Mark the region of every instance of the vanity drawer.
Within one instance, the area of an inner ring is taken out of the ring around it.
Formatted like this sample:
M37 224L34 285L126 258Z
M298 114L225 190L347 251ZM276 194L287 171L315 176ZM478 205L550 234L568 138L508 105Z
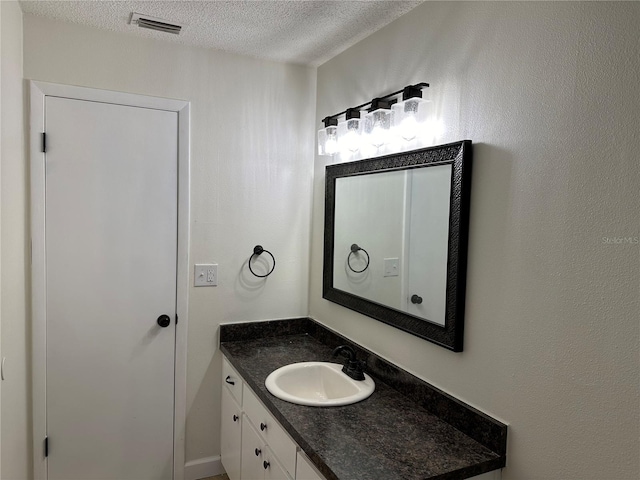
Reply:
M271 414L262 404L253 391L245 384L243 395L243 408L246 414L270 448L291 476L295 476L297 446L294 442Z
M240 376L231 365L225 357L223 357L222 374L223 383L228 389L238 404L242 405L243 384L244 382Z

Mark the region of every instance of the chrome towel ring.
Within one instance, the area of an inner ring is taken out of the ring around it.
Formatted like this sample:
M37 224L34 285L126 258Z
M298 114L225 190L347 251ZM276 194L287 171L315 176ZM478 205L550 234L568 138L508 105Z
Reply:
M360 247L356 244L352 244L350 248L350 252L347 258L347 264L349 269L355 273L361 273L365 271L368 267L370 262L370 258L368 252L364 249ZM351 256L355 254L360 251L364 252L366 256L366 264L363 269L359 270L355 270L350 264Z
M260 245L256 245L253 250L253 254L249 258L247 263L250 271L253 275L260 278L264 278L270 275L274 271L276 263L274 255L270 251L266 250ZM254 272L251 266L251 262L254 256L258 256L262 254L262 253L266 253L270 255L272 259L273 264L270 270L266 274L262 275L258 274Z

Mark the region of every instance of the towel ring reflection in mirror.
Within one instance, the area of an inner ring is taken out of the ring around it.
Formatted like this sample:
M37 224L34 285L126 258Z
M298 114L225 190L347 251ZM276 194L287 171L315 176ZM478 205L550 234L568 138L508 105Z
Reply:
M362 273L367 270L370 262L370 258L368 252L354 243L351 245L350 250L351 250L347 258L347 265L349 269L355 273ZM351 265L351 256L355 254L357 256L359 251L365 252L366 258L366 265L360 270L355 270Z
M274 271L276 263L274 255L270 251L266 250L260 245L256 245L253 250L253 254L249 258L247 262L250 272L255 276L259 278L264 278L270 275ZM251 263L254 257L260 256L262 253L266 253L271 257L273 264L270 270L265 274L261 275L254 272L252 268Z

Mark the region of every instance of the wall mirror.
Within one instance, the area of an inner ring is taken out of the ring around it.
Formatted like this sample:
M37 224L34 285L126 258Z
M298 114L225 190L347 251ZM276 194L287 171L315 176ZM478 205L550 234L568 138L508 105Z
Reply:
M323 297L334 302L452 350L462 352L472 151L470 140L460 142L352 162L326 166L326 177Z

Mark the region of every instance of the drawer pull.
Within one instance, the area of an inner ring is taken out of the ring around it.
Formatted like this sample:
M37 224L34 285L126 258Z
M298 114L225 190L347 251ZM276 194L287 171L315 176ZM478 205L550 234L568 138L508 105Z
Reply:
M260 456L261 452L261 450L257 448L255 450L255 454L256 456Z
M263 466L265 470L269 468L270 464L269 462L265 461L263 461Z
M238 416L234 414L233 417L233 421L236 422L239 418Z
M226 382L227 383L231 385L235 385L235 382L231 380L231 377L229 376L227 376L225 380Z
M260 430L263 431L267 428L267 425L264 423L260 423Z

